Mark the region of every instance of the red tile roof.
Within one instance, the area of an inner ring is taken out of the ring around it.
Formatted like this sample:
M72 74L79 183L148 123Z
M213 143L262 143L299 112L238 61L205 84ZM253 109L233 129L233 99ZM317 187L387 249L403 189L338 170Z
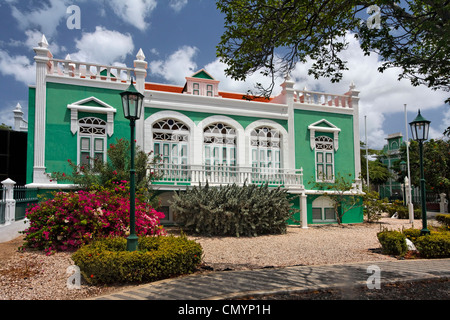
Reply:
M164 84L150 83L145 83L145 90L149 90L167 92L178 93L182 93L183 91L183 87L181 86L168 85ZM242 100L246 100L244 98L245 94L239 93L235 93L220 91L219 94L222 98ZM252 101L265 102L269 102L273 99L271 98L267 99L262 97L255 97L252 99L248 99Z

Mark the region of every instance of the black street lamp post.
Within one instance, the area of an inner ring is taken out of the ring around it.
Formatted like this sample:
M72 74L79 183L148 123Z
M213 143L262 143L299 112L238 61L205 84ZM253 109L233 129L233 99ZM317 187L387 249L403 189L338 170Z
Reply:
M422 227L421 234L431 234L427 227L426 197L425 186L424 170L423 161L423 142L427 140L429 131L430 121L423 118L419 110L416 118L410 123L413 139L419 143L420 167L420 186L421 196L422 218Z
M135 232L135 169L134 165L135 157L135 121L140 118L142 110L143 100L144 96L136 90L133 84L133 80L131 78L131 83L126 91L120 93L122 100L123 111L126 119L130 120L131 137L130 182L130 234L127 238L127 251L133 251L137 250L138 244L138 238Z

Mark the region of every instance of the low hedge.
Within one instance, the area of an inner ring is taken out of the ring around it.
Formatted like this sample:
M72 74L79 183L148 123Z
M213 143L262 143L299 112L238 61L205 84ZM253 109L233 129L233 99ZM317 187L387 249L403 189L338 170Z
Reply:
M450 214L437 214L435 218L436 220L444 225L448 228L450 228Z
M139 282L148 282L194 272L201 262L202 254L202 250L201 245L192 240L188 240L185 236L178 237L172 236L160 236L156 237L141 237L138 241L138 250L132 252L126 251L126 244L127 240L124 238L112 238L100 239L82 247L72 254L72 259L79 268L84 279L90 284L122 283Z
M411 229L404 229L402 232L398 231L382 231L377 234L378 239L382 247L383 254L386 254L402 256L407 253L406 237L407 238L412 241L421 257L426 258L445 258L450 257L450 232L439 232L433 231L428 235L421 235L421 230L419 229L409 228Z
M386 231L382 231L377 234L377 237L382 247L383 254L396 255L404 255L407 251L406 236L402 232L393 230L388 230Z
M450 233L446 232L441 233L437 233L424 236L418 237L414 243L418 250L421 256L425 258L445 258L450 257Z

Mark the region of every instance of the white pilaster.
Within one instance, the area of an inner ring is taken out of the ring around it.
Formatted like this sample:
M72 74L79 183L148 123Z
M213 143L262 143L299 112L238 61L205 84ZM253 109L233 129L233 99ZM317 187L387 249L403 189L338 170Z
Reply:
M5 211L5 221L4 225L9 225L15 221L15 212L16 202L14 199L14 187L16 183L16 182L8 178L8 179L2 181L1 183L4 189L5 195L4 194L6 204Z
M295 135L294 112L294 82L290 79L289 75L287 75L283 84L281 84L282 88L282 94L284 98L282 102L287 105L288 122L288 140L289 150L282 150L287 153L288 159L288 169L295 169Z
M23 112L20 103L17 103L16 107L13 111L14 115L14 129L17 131L24 131L26 132L28 127L28 123L23 118Z
M355 90L355 86L353 82L350 85L350 89L351 103L353 111L353 122L354 142L355 164L355 179L358 190L362 191L362 183L360 178L361 174L360 146L360 141L359 110L359 95L360 91Z
M301 223L301 227L304 228L308 228L307 221L307 195L304 193L303 192L300 196L300 212L301 218L300 216Z
M145 88L145 80L147 72L147 63L145 60L145 56L141 48L136 56L136 60L134 60L134 70L136 78L136 88L140 93L144 94ZM137 145L141 147L142 150L144 150L144 138L145 136L144 132L145 112L145 107L143 107L142 114L141 118L136 121L136 141ZM147 96L143 99L148 98Z
M43 35L38 47L33 48L36 54L34 58L36 62L36 89L35 102L34 145L33 183L50 183L49 179L45 173L45 142L46 120L46 75L50 57L52 57L51 53L48 48L48 43L44 35Z

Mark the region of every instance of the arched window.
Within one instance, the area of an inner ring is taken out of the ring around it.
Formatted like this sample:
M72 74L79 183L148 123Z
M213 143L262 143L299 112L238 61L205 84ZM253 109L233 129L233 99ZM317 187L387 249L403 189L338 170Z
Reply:
M319 136L315 138L315 148L316 170L316 180L322 182L330 182L334 181L334 152L333 139L329 137L325 136Z
M176 165L179 164L188 165L188 153L189 129L184 123L173 119L165 119L154 123L152 127L153 137L153 146L155 155L160 155L164 164L172 164Z
M205 165L212 165L216 166L220 165L229 166L236 166L236 130L232 127L219 121L218 123L214 123L204 128L204 153Z
M328 197L324 196L320 196L313 201L312 206L312 217L314 222L335 221L336 219L334 205L333 201Z
M278 130L267 126L261 126L253 129L250 135L250 141L252 160L252 167L265 168L274 168L278 169L282 167L281 163L281 135Z
M83 165L93 165L93 159L100 159L106 162L106 132L107 122L99 118L93 117L86 117L78 120L78 133L79 143L78 164Z

